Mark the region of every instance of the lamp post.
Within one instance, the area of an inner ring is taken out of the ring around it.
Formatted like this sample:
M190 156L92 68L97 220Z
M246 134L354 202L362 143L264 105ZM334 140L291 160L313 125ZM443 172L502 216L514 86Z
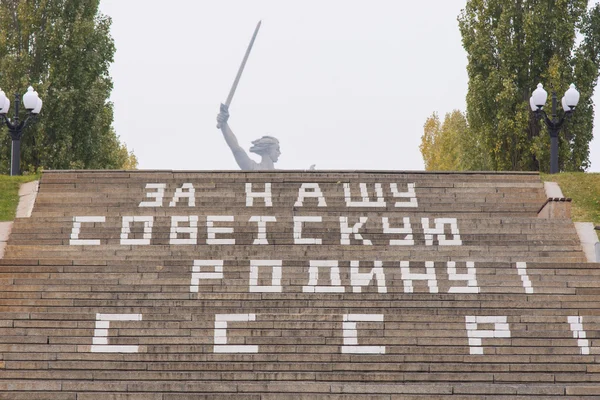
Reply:
M541 82L534 91L530 99L530 106L537 118L544 121L549 130L551 141L551 154L550 173L554 174L559 172L558 161L558 137L560 130L566 119L570 118L574 111L578 103L580 95L573 83L569 88L565 93L561 101L561 103L564 113L562 117L558 119L557 110L557 97L554 91L552 93L552 113L550 118L543 109L547 99L548 94L543 88Z
M2 90L0 90L0 118L4 120L8 129L12 140L11 153L11 165L10 176L20 175L20 144L24 129L32 122L34 122L42 107L42 101L32 87L29 87L27 92L23 96L23 104L28 113L24 121L19 121L20 96L17 92L15 96L15 106L14 117L12 120L6 116L10 107L10 101Z

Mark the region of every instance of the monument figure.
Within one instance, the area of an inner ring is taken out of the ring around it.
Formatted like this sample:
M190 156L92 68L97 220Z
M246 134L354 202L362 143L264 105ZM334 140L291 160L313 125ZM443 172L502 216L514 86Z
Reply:
M271 136L264 136L252 142L252 147L248 150L261 156L261 161L258 163L250 158L244 150L239 144L228 123L229 115L227 104L221 104L220 111L217 117L218 126L221 130L225 140L231 150L240 169L245 170L274 170L274 163L277 162L281 153L278 139Z
M226 142L230 148L239 166L243 170L274 170L274 164L278 159L280 154L279 142L276 138L269 136L264 136L252 142L253 146L249 150L261 156L261 161L258 163L251 159L246 152L242 149L228 124L229 112L229 108L251 50L261 25L261 21L259 21L247 49L235 79L225 103L221 104L220 111L217 117L217 128L221 130Z

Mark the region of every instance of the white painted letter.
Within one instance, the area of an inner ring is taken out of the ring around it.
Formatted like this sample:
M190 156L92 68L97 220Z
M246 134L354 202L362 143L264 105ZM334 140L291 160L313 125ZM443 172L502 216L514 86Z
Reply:
M341 293L345 292L345 288L341 284L340 271L338 265L338 261L332 260L310 260L309 279L308 285L303 286L303 292L308 293ZM330 276L331 286L318 286L319 268L321 267L330 269Z
M104 353L137 353L140 347L136 345L108 345L108 331L110 327L110 321L142 321L142 314L102 314L98 313L96 316L96 323L93 340L93 344L91 347L91 352Z
M413 293L414 289L412 284L413 280L426 280L429 288L429 293L438 293L438 287L436 275L434 265L434 263L430 261L425 262L426 272L425 274L413 273L410 270L410 265L409 261L401 261L400 265L401 269L401 276L403 280L405 293Z
M265 183L265 192L252 192L252 183L246 183L245 188L246 186L246 206L249 207L253 206L254 198L263 198L265 203L265 207L272 207L271 183Z
M509 326L506 316L465 316L466 323L466 327L469 340L470 352L471 355L483 355L482 338L510 338L511 334ZM478 330L478 324L494 324L494 330Z
M476 277L476 269L473 262L466 262L467 272L466 274L457 274L456 266L456 262L449 261L447 264L447 269L450 281L467 281L467 287L451 287L447 293L480 293L480 289L477 282Z
M350 245L350 235L354 233L354 239L363 241L363 245L372 245L371 241L363 238L359 231L362 227L367 221L369 217L360 217L358 223L354 224L352 228L349 228L348 223L348 217L339 217L340 223L340 230L341 234L340 245Z
M387 293L387 289L385 279L385 277L382 265L382 261L374 261L374 266L369 273L360 273L359 271L360 261L351 261L351 284L353 287L353 293L361 293L362 289L362 286L368 286L375 275L377 283L379 293Z
M266 222L276 222L276 217L272 216L252 216L249 221L258 223L258 237L254 240L253 245L267 245L268 241L266 235Z
M395 207L415 208L418 207L418 203L415 191L415 183L407 183L408 188L408 192L399 192L396 183L391 183L390 186L391 192L392 190L393 197L398 198L407 198L410 200L406 202L396 202Z
M82 223L105 223L105 216L77 216L73 218L73 225L70 238L70 245L100 245L100 240L96 239L89 240L79 239L80 232Z
M532 284L528 276L527 271L527 263L525 262L518 262L516 263L518 274L520 275L524 289L527 294L531 294L534 293L534 288L533 290Z
M258 353L258 345L227 345L227 332L228 322L247 322L256 320L256 314L216 314L215 317L214 342L214 353Z
M224 276L223 271L223 260L194 260L193 264L190 291L195 293L199 292L199 285L200 279L223 279ZM214 267L214 272L202 272L201 267L206 267Z
M167 185L164 183L146 183L146 189L156 189L156 192L147 192L145 197L152 198L156 199L153 201L140 202L139 207L163 207L163 199L165 190Z
M153 219L154 220L152 216L122 216L122 223L121 236L120 245L149 245L152 237ZM131 232L131 223L142 222L144 223L144 228L143 239L129 239L129 235Z
M281 280L282 278L282 260L250 260L250 268L249 291L252 292L282 292ZM259 266L269 267L272 267L272 271L271 286L258 286Z
M303 222L322 222L322 216L293 216L294 224L294 244L322 244L322 239L318 238L302 238Z
M377 202L372 202L369 197L366 183L359 183L361 193L362 201L352 201L351 191L350 187L350 183L343 183L344 190L347 207L386 207L386 203L384 199L382 187L381 183L374 183L375 191L377 198Z
M430 228L429 223L429 218L421 218L422 225L425 235L426 245L430 246L433 245L434 235L437 235L438 244L442 246L447 245L462 245L456 218L435 218L435 228ZM453 238L451 239L446 239L446 235L444 229L445 225L450 225L451 231Z
M413 246L415 243L413 237L413 232L409 217L404 217L403 222L404 228L390 228L389 221L388 217L382 217L383 229L384 234L406 234L405 239L394 240L390 240L389 245L400 245Z
M341 349L343 354L385 354L385 346L364 346L358 345L358 337L357 322L383 322L385 317L381 314L344 314L343 319L343 332L344 344Z
M318 198L318 207L327 207L326 202L318 183L303 183L299 190L298 197L296 202L294 206L297 207L303 207L303 202L305 198Z
M578 346L580 347L580 351L582 355L589 355L590 353L589 342L586 338L587 336L586 332L583 328L582 316L568 316L568 321L574 338L577 339Z
M234 233L234 227L214 227L214 222L234 222L234 216L207 216L207 244L235 244L235 239L216 239L216 233Z
M184 183L181 188L177 188L174 196L172 200L169 205L171 207L175 207L177 203L182 198L188 198L188 207L195 207L195 190L194 186L190 183ZM188 189L185 193L183 189Z
M193 245L197 244L198 224L198 216L171 216L170 240L170 244L188 244ZM178 238L178 234L188 234L190 238L184 239ZM189 227L180 227L179 224L181 222L185 222L189 223Z

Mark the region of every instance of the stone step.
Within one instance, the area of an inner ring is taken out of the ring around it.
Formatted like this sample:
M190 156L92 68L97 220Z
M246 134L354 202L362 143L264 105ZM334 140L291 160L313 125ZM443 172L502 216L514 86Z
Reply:
M337 171L319 172L284 171L253 173L226 171L48 171L42 175L39 194L31 218L16 219L0 271L0 399L144 400L239 399L491 399L594 398L600 396L597 342L600 335L600 264L587 263L571 220L536 218L546 198L538 173L440 173ZM349 183L353 202L361 199L360 184L365 183L371 201L375 200L375 183L381 184L385 207L348 207L343 183ZM208 244L208 216L235 216L231 222L216 221L213 227L233 229L210 231L220 239L235 239L235 245ZM303 183L318 183L328 205L320 208L317 198L306 197L301 207L296 205ZM189 219L173 227L172 216L198 216L195 244L177 244L170 239L189 239ZM152 216L152 239L146 245L144 223L127 223L122 245L123 216ZM253 192L260 192L271 182L271 208L260 197L247 207L246 183L253 183ZM154 201L148 182L166 185L162 207L140 207L140 203ZM195 188L195 204L191 208L185 197L168 207L177 189L190 182ZM319 238L322 244L295 244L300 237L294 217L321 216L321 222L302 223L301 238ZM408 193L413 182L419 207L395 207L410 198L394 197L393 186ZM421 219L449 218L457 224L426 231ZM384 217L392 228L401 228L407 216L412 232L384 233ZM261 232L253 215L276 217ZM102 216L105 222L80 222L75 217ZM263 264L270 260L281 260L281 270ZM389 240L403 241L409 233L413 242L396 245ZM99 240L81 245L71 240Z

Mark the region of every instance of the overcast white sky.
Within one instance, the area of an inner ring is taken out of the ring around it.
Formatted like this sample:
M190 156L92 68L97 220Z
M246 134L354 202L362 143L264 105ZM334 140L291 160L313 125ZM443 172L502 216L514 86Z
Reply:
M320 169L422 170L424 166L418 147L426 118L435 111L442 116L456 108L464 111L467 88L466 60L456 19L466 0L436 0L424 1L390 0L101 0L101 11L113 18L112 33L117 49L111 72L114 82L115 130L137 156L141 169L207 170L205 169L239 169L215 122L220 102L224 103L257 22L262 19L262 26L230 109L230 125L243 148L248 149L251 141L267 134L280 139L282 155L276 165L277 169L307 169L313 163ZM591 147L592 171L600 172L600 127L596 126ZM594 101L599 104L600 96L597 92Z

